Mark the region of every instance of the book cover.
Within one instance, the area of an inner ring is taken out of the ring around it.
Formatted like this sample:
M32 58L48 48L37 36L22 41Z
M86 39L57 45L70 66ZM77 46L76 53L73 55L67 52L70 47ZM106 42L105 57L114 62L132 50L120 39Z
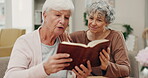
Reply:
M69 70L74 69L75 66L80 66L80 64L82 64L86 66L87 66L87 63L86 63L89 59L91 63L92 68L93 67L100 66L101 64L99 57L100 53L102 50L103 49L107 50L107 46L108 48L110 44L110 41L108 40L103 39L105 40L96 40L88 43L88 45L78 43L62 42L59 44L58 48L57 53L66 53L70 54L70 58L74 59L73 60L70 64L70 66L66 67L65 70Z

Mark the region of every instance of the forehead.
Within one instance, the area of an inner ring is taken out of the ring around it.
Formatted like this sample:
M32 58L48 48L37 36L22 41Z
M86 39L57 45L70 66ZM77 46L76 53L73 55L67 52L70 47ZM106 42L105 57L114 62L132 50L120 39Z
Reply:
M60 11L56 10L52 10L48 12L56 14L62 14L70 16L71 15L71 11L69 10L58 10Z
M93 16L94 18L94 16L98 18L105 18L105 14L99 11L95 11L91 12L89 16Z

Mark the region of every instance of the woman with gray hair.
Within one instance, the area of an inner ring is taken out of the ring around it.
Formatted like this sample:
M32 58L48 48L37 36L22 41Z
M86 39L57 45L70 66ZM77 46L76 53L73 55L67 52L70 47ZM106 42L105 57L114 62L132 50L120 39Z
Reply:
M112 7L106 2L102 0L98 0L100 1L93 2L87 9L88 19L88 30L86 31L78 31L71 34L70 35L73 41L73 42L80 43L88 44L90 42L94 40L104 39L108 39L111 43L112 44L108 47L107 51L103 49L100 53L99 58L101 62L101 65L97 67L92 67L92 75L99 75L114 78L120 77L124 77L129 76L130 70L130 66L128 57L127 52L128 52L127 49L124 38L123 37L122 33L111 29L107 28L109 24L113 22L115 18L114 15L114 11ZM74 71L77 75L81 76L78 72L74 70Z
M72 71L62 70L66 67L70 65L70 62L72 62L72 58L69 58L70 55L65 53L63 54L56 54L58 46L61 41L69 41L69 40L68 36L64 35L63 34L68 25L69 21L69 19L74 9L74 7L72 1L73 0L46 0L43 6L42 14L43 18L43 22L40 28L31 33L26 34L17 39L14 45L10 59L8 66L8 68L4 77L5 78L75 78L75 74ZM88 77L86 76L90 74L83 74L83 78ZM85 66L85 72L89 72L89 71ZM91 68L89 61L88 63L88 67Z

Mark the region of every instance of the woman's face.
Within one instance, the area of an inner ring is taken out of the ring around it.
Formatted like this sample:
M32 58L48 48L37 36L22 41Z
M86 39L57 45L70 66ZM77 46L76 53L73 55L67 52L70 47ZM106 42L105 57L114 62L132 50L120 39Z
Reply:
M103 32L103 31L107 25L106 21L105 20L105 15L99 12L94 12L96 13L91 13L88 17L88 25L90 32L95 33L99 32Z
M52 10L48 12L45 12L43 16L44 16L44 23L46 27L47 28L48 28L50 33L52 33L56 35L59 35L63 33L67 27L69 23L70 14L71 14L70 10L62 10L58 11L54 10Z

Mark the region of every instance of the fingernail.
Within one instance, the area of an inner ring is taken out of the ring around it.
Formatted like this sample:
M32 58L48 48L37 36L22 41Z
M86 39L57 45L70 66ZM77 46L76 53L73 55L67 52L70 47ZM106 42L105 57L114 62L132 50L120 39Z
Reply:
M69 55L71 54L67 54L67 57L71 56Z
M99 53L102 54L102 52Z
M78 68L76 65L75 68Z
M73 59L70 59L70 61L73 61Z

